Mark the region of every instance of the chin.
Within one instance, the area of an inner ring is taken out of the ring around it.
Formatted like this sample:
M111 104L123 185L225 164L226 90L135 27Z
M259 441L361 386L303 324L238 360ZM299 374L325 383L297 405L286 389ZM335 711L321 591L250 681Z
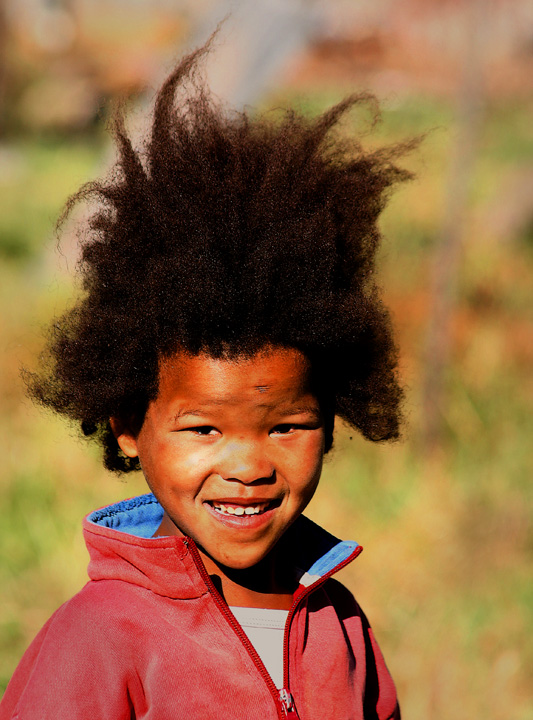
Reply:
M259 564L263 559L264 561L265 556L260 556L247 559L245 558L242 559L234 558L231 559L226 562L216 560L216 562L231 570L247 570Z
M242 571L250 569L261 563L268 556L270 549L263 553L252 553L238 552L226 559L216 555L216 554L210 557L218 564L231 570Z

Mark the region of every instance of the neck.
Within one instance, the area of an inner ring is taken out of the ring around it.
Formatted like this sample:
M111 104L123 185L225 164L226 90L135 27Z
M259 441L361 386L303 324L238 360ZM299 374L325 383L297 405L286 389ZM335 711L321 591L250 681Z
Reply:
M217 563L199 548L203 562L215 586L229 606L252 607L278 609L290 609L296 585L290 578L286 568L278 562L276 557L279 553L276 548L265 558L259 563L251 568L239 569L228 568Z
M216 562L199 547L199 552L213 583L228 605L244 607L252 607L276 609L290 609L293 601L293 594L298 584L291 576L287 561L287 549L281 551L279 543L263 560L250 568L242 569L233 569ZM154 537L159 536L174 535L181 532L165 513L158 530L154 533Z

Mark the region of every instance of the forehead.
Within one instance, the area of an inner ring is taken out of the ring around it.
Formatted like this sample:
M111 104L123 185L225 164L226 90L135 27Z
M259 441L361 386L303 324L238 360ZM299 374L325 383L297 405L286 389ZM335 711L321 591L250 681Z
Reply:
M179 351L162 361L160 366L159 393L160 398L177 395L215 404L235 401L248 397L252 398L261 397L265 400L296 397L311 393L310 382L311 364L304 354L294 348L269 348L250 356L231 358L215 358L205 353L193 355Z

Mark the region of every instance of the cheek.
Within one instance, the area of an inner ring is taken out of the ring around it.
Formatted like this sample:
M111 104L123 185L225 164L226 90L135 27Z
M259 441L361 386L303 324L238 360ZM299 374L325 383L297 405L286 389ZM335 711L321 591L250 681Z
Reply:
M305 449L305 454L309 467L315 466L320 473L324 456L325 448L325 434L323 430L320 430L310 436L307 441Z
M324 452L324 435L321 433L307 438L300 443L298 447L287 453L287 466L290 470L294 490L299 490L303 496L308 496L313 494L318 483L321 474Z
M315 490L321 475L325 449L325 437L323 431L318 438L317 437L313 443L310 443L310 447L308 450L309 463L308 468L309 473L313 478L313 492Z
M181 490L193 489L208 471L211 462L209 450L205 448L200 448L193 443L188 443L186 439L173 436L162 438L157 437L139 438L139 458L142 469L148 483L153 488L162 488L170 491L178 485Z

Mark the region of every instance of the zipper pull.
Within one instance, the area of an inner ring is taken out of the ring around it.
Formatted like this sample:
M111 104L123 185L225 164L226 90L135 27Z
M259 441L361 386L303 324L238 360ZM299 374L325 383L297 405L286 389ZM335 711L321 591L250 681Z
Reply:
M295 707L293 698L291 694L288 690L284 688L279 691L279 697L287 716L297 718L298 716Z

